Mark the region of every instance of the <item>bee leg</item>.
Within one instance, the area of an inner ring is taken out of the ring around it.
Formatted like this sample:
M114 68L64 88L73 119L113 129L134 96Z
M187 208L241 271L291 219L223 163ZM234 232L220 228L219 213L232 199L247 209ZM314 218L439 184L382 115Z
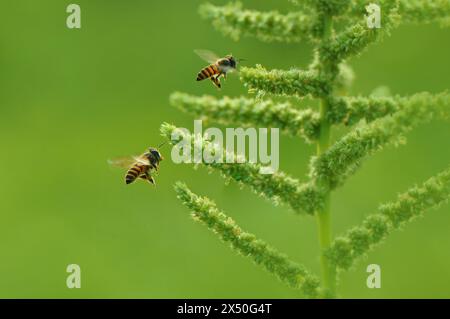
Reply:
M153 184L154 185L155 185L155 181L153 177L149 174L147 173L145 176L147 177L144 179L147 179L149 183Z
M227 78L227 73L225 72L222 73L224 80L228 79Z
M217 87L216 81L214 77L210 77L210 79L213 84L213 85Z
M220 80L218 78L220 75L216 76L213 76L210 78L214 85L219 89L221 88Z

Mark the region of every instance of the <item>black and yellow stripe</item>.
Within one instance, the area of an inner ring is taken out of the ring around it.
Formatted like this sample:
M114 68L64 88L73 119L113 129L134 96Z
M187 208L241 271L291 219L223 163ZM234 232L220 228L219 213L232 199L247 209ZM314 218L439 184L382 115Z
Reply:
M198 73L197 77L197 81L199 81L212 77L212 76L220 73L219 70L219 69L216 64L212 64L204 68Z
M139 164L141 163L136 163L128 170L126 174L125 179L126 184L129 184L135 181L139 176L143 174L147 171L148 167L147 165Z
M155 184L155 180L154 179L151 175L147 173L148 174L141 175L140 178L144 180L146 180L152 184Z
M217 75L217 77L215 76L214 76L210 78L213 83L216 87L220 89L221 88L221 84L219 79Z

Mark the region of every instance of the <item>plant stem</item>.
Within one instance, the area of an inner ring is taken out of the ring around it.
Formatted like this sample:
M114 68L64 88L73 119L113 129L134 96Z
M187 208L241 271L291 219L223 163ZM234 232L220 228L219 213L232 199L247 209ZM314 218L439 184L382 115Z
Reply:
M327 291L325 296L335 296L336 292L336 268L332 265L328 259L323 253L326 249L330 247L332 238L331 229L330 195L328 190L324 196L324 201L323 208L316 212L316 216L318 225L318 234L321 253L320 258L322 278L324 287ZM328 100L326 98L322 98L320 104L320 116L321 118L320 133L319 139L317 145L317 155L319 156L325 152L329 148L330 142L330 124L327 117L329 106ZM330 40L332 29L332 17L327 15L324 19L324 31L322 41L325 42ZM322 73L329 73L332 66L329 63L322 65Z
M316 212L316 216L318 225L318 231L321 254L320 258L322 277L324 288L328 290L328 293L332 296L334 296L336 292L336 272L335 267L331 265L327 257L323 253L326 249L330 247L332 234L331 233L331 223L330 200L330 193L328 190L324 197L324 202L322 210ZM330 125L326 117L328 109L328 102L323 100L321 102L321 115L322 121L320 129L320 135L317 147L317 155L319 156L328 149L330 141Z

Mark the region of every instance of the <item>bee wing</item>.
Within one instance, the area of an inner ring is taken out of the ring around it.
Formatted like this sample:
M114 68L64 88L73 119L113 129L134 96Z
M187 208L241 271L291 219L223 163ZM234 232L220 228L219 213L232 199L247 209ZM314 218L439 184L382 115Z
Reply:
M141 156L129 156L125 157L119 157L111 159L108 160L108 164L114 167L124 168L128 168L137 162L140 162L144 164L148 165L148 159L146 162L145 159Z
M220 59L216 54L210 51L206 50L194 50L195 53L201 58L207 62L212 64L216 62L216 61Z
M149 165L150 164L149 159L144 155L140 155L142 156L137 156L133 157L135 162L138 162L145 165Z

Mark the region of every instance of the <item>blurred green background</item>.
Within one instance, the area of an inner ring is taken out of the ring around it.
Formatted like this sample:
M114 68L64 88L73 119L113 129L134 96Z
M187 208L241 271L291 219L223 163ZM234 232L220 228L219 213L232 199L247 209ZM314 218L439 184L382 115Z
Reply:
M317 232L314 218L296 216L286 207L276 207L245 189L241 190L234 184L226 185L218 174L207 174L203 168L195 170L188 165L175 165L170 160L162 162L156 189L142 182L126 186L123 181L124 172L108 166L106 160L111 157L139 153L162 142L159 125L165 121L191 129L195 118L179 112L168 104L168 96L174 91L202 94L238 96L247 93L236 76L230 76L220 93L208 82L195 83L195 75L204 64L192 51L197 48L211 49L221 54L230 53L248 59L247 66L260 63L269 68L306 67L311 58L311 45L265 44L249 37L236 42L224 37L198 16L198 6L203 1L97 0L76 0L82 11L82 30L69 30L66 26L66 8L70 1L2 0L0 6L0 297L115 298L194 298L253 297L296 298L298 294L249 261L233 253L203 226L192 221L187 210L175 197L172 185L177 180L185 181L195 192L210 197L245 229L254 233L319 274ZM409 225L404 231L395 233L340 279L341 296L355 298L450 297L450 208L448 204ZM450 161L449 123L435 121L408 134L408 144L399 148L390 148L366 160L361 170L332 195L334 233L338 234L359 223L381 203L395 198L396 194L444 169ZM388 85L394 94L409 94L420 91L438 92L448 88L450 81L450 33L436 26L405 26L393 31L392 36L350 62L357 73L351 94L368 94L379 85ZM280 153L281 169L302 179L306 178L308 160L315 150L300 139L282 136ZM382 266L382 289L367 289L365 268L372 262ZM66 266L71 263L80 264L82 273L82 289L66 288ZM290 10L294 8L286 1L254 1L246 1L247 8ZM169 148L161 150L168 160Z

